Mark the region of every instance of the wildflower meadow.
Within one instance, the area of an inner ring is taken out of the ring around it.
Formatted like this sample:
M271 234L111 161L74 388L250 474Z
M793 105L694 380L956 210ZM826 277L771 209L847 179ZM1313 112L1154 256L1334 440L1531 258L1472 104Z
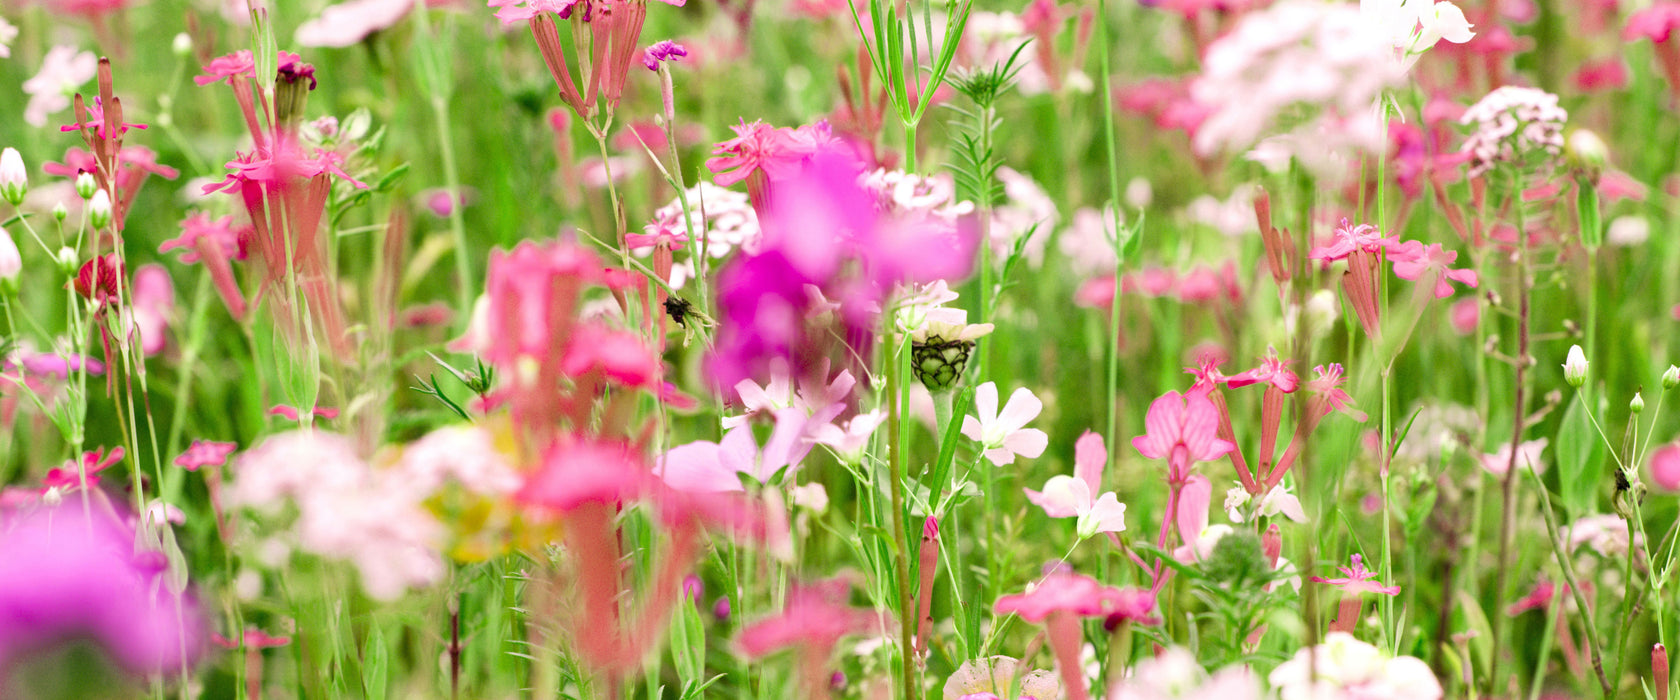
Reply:
M0 700L109 699L1357 700L1678 698L1669 648L1680 628L1680 406L1680 242L1680 0L3 0L0 21Z

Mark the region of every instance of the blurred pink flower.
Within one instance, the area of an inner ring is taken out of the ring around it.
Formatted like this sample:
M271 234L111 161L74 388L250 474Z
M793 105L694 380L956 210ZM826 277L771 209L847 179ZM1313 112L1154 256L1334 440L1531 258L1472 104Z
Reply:
M1522 442L1516 450L1515 463L1518 468L1526 468L1537 474L1543 474L1548 466L1541 458L1541 454L1548 444L1548 438ZM1513 460L1511 443L1505 443L1496 453L1480 455L1481 467L1489 473L1497 476L1505 474L1511 465Z
M743 423L730 430L719 443L697 441L671 448L654 468L654 473L675 490L696 493L743 491L740 475L745 475L762 484L769 484L773 477L785 470L785 478L791 479L813 445L807 433L808 417L802 409L794 407L775 411L775 427L761 450L754 437L751 424Z
M1378 573L1365 569L1360 554L1352 554L1351 567L1337 567L1345 576L1337 578L1310 577L1312 581L1342 588L1345 594L1378 593L1393 596L1400 592L1400 586L1383 586L1378 582L1372 581Z
M835 646L844 637L872 632L884 633L889 622L878 612L850 607L847 602L851 585L846 580L837 578L805 585L795 585L781 612L746 626L737 637L738 648L751 660L757 660L783 649L797 647L802 649L799 657L803 682L813 689L826 689L830 677L826 668ZM819 690L812 697L827 694Z
M1453 295L1453 289L1448 280L1457 282L1473 289L1478 286L1478 273L1472 269L1451 269L1446 267L1457 260L1458 252L1445 250L1441 244L1424 245L1417 241L1407 241L1396 248L1390 248L1389 255L1396 276L1428 285L1432 283L1434 296L1439 299Z
M140 345L145 356L153 356L162 351L166 344L170 317L174 310L174 288L167 270L159 264L148 264L136 269L132 286L131 307L134 326L139 335Z
M44 58L37 74L22 84L23 91L31 97L24 111L24 121L33 126L42 127L47 126L50 115L71 106L70 95L79 87L95 77L98 61L93 53L84 51L78 52L76 46L61 45L51 48Z
M988 382L976 388L975 405L978 416L964 416L961 432L965 436L980 443L987 459L997 466L1012 464L1017 455L1034 459L1042 454L1048 444L1048 436L1041 430L1025 427L1027 423L1037 417L1044 405L1029 389L1022 387L1016 389L1000 413L998 409L998 391L995 383Z
M239 448L234 442L221 442L202 440L194 440L186 451L175 458L175 464L189 471L196 471L205 466L221 466L225 464L228 457Z
M84 472L90 486L96 483L98 474L121 461L125 455L124 447L119 446L113 448L107 453L104 448L86 452L81 457L81 464L79 468L73 460L60 467L49 470L42 480L43 487L50 489L55 488L66 491L80 486Z
M299 25L293 37L298 45L308 47L347 47L358 43L373 33L395 26L414 8L414 2L407 0L350 0L323 8L318 16ZM440 4L435 0L431 0L430 5Z
M1680 442L1671 442L1660 447L1653 452L1650 461L1650 467L1653 480L1660 488L1670 491L1680 490Z

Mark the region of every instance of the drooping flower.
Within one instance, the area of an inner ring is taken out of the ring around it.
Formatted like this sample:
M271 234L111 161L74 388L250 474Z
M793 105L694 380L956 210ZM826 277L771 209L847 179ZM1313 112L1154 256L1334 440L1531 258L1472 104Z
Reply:
M663 61L675 61L679 58L689 56L688 51L685 47L670 40L662 40L648 47L644 52L641 63L650 71L657 71L659 63Z
M1022 387L1016 389L1000 414L998 407L998 391L995 383L988 382L977 387L975 395L975 406L978 416L964 416L961 432L965 436L980 443L987 459L999 466L1012 464L1017 455L1032 458L1038 457L1048 445L1048 437L1042 430L1024 427L1041 412L1043 405L1029 389Z

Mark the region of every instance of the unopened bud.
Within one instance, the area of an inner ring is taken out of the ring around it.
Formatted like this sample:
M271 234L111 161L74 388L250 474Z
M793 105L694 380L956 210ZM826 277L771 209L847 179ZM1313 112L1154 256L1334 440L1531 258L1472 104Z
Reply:
M67 219L69 212L68 208L61 200L51 209L51 214L56 221L61 224Z
M179 57L186 57L192 51L193 43L191 36L183 32L178 34L173 38L172 49L173 53Z
M111 223L112 213L112 205L110 197L106 190L98 189L89 202L88 210L89 220L94 229L103 229Z
M1636 391L1635 395L1630 402L1629 408L1632 413L1637 415L1643 411L1645 404L1640 393Z
M1662 386L1664 390L1670 390L1680 385L1680 367L1672 365L1662 374Z
M0 197L15 206L20 206L28 189L27 171L20 154L15 148L9 147L0 152Z
M91 199L98 190L98 186L91 173L85 172L80 172L75 181L75 190L80 198L85 201Z
M56 255L56 262L62 272L69 276L74 276L79 268L79 257L74 249L69 247L61 247Z
M1577 129L1568 138L1566 144L1567 155L1571 165L1579 169L1595 180L1609 160L1609 150L1604 141L1594 132L1584 129Z
M1566 381L1572 386L1578 388L1584 384L1588 368L1588 362L1580 345L1573 345L1570 349L1563 367Z

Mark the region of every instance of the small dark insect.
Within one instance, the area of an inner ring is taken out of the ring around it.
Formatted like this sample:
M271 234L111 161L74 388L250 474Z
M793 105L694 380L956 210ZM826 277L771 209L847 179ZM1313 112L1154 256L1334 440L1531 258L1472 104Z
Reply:
M664 307L667 314L679 325L686 327L688 318L692 308L692 303L683 298L674 295L668 297L664 302Z

